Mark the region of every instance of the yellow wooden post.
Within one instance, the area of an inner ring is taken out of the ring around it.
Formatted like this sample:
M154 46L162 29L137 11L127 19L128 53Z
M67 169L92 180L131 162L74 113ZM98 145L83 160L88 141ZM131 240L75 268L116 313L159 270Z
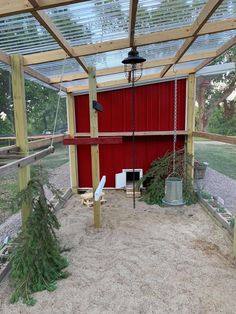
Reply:
M236 257L236 214L234 217L234 231L233 246L233 255L235 259Z
M89 100L90 122L90 136L94 138L99 136L98 135L98 119L97 112L93 107L93 100L97 100L96 87L96 71L94 67L90 67L88 68L89 88ZM99 147L96 143L96 145L91 145L91 151L92 173L92 177L93 191L95 194L95 191L99 183L100 179L100 175L99 154ZM94 224L95 228L100 228L101 226L100 201L94 201Z
M195 84L196 84L195 80L195 76L194 74L190 74L188 78L188 89L187 116L187 130L189 133L187 137L187 154L191 155L193 157L190 164L187 165L187 176L193 180L194 176L194 144L192 132L194 131L195 119L194 110L195 112Z
M77 146L73 145L69 145L69 149L70 169L70 174L71 188L73 193L77 193L78 191L78 177L77 156ZM75 115L75 111L74 98L72 93L68 93L67 96L67 113L68 127L68 131L70 136L74 137L74 136L76 132Z
M15 127L16 139L16 145L20 148L20 153L24 156L28 155L28 148L27 125L26 107L25 98L25 85L23 67L23 58L19 55L11 55L12 79L12 90L13 94L14 114ZM19 191L23 190L27 185L30 178L30 166L27 166L18 170L18 183ZM22 225L24 226L31 212L31 208L29 204L24 204L21 210L22 221Z

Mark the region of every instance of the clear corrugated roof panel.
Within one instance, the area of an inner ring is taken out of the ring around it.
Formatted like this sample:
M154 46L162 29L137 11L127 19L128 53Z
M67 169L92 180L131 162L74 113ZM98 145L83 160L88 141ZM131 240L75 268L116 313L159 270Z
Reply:
M8 17L0 18L0 50L12 54L14 53L25 54L47 51L60 48L54 39L46 31L31 14L20 14L20 15Z
M72 73L70 74L77 73L83 73L84 71L77 61L74 59L68 59L64 60L45 63L36 65L32 65L31 67L39 72L44 75L48 77L56 76L60 76L63 72L65 74Z
M118 74L114 74L105 76L101 76L96 78L98 84L99 83L107 82L111 81L115 81L117 80L117 81L126 79L126 78L124 73L116 73Z
M154 74L158 74L162 71L163 67L154 67L156 68L144 69L143 70L143 76L148 75Z
M88 79L84 79L82 80L76 80L69 82L63 82L62 85L63 87L68 88L66 87L81 86L88 86Z
M210 18L209 21L223 20L224 19L235 18L236 16L236 0L224 0L223 2L218 8L215 12Z
M181 63L179 63L171 67L170 71L181 70L186 70L190 69L195 68L201 64L203 61L204 63L204 59L200 60L192 61Z
M138 47L139 55L146 58L148 61L152 61L166 58L170 58L174 57L176 53L181 46L185 40L174 40L176 41L171 41L155 44ZM101 69L114 67L118 66L122 66L121 61L126 58L130 49L124 49L120 50L92 55L84 57L87 64L91 66L95 66L97 70Z
M0 62L0 69L10 72L11 72L11 67L9 65L2 62Z
M139 2L137 14L135 34L145 34L160 31L187 26L191 25L196 19L207 1L205 0L155 0L140 0Z
M128 37L129 1L125 0L92 0L48 10L46 12L70 44L72 46L87 44L123 38Z
M141 56L147 59L147 61L151 61L161 59L171 58L174 57L179 48L181 47L184 41L185 40L179 40L169 41L156 44L153 44L140 47L138 49L140 56Z
M229 31L212 34L208 34L204 35L198 37L185 54L189 54L199 52L210 51L215 50L219 48L223 45L229 40L235 36L236 36L236 30L233 30Z

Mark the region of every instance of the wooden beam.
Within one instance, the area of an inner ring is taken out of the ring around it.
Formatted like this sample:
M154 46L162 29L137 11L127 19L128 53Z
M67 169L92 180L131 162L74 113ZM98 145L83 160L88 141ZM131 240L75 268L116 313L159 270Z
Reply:
M67 41L59 30L46 13L42 11L33 11L32 14L38 21L48 32L55 40L61 47L70 57L74 57L74 54L73 49L70 45L68 41ZM75 57L76 60L87 73L87 66L85 61L80 59L79 57ZM39 0L29 0L33 7L35 8L39 7Z
M72 4L82 2L89 1L87 0L38 0L38 4L36 8L34 8L28 0L0 0L0 17L8 16L13 15L20 14L28 12L32 12L36 10L46 9L59 6Z
M174 63L172 64L176 64L189 48L193 43L196 40L198 33L211 15L213 14L218 7L223 1L224 0L208 0L208 1L191 27L190 30L191 37L187 38L183 44L177 52L174 58ZM161 73L161 78L165 75L172 65L168 65L163 69Z
M28 153L27 125L26 109L25 94L25 87L23 67L23 61L21 56L17 55L11 55L12 75L12 90L13 94L14 114L15 125L16 139L16 144L19 148L21 154L27 155ZM18 180L19 189L20 191L26 188L30 177L30 167L25 167L18 170L19 182ZM32 209L29 204L23 204L21 213L22 217L22 223L24 227Z
M121 144L122 142L122 137L98 137L94 138L90 137L89 138L83 137L85 138L65 138L63 141L64 145L86 145L105 144Z
M49 148L43 150L39 152L33 154L29 156L24 157L19 160L11 162L1 167L0 168L0 175L5 175L11 173L15 170L22 170L29 167L25 167L37 161L54 152L54 148L53 147L49 147Z
M50 136L50 137L42 139L32 141L28 142L29 149L32 150L38 149L44 147L45 147L51 144L53 138L53 143L62 143L64 138L64 135L59 134L59 135Z
M78 191L79 182L78 173L78 166L77 151L77 147L75 146L70 146L69 149L70 170L70 176L71 188L73 193L77 193ZM70 93L68 94L67 95L67 111L68 131L68 135L73 137L76 132L76 126L75 109L74 96Z
M236 215L234 215L234 227L233 242L233 255L235 259L236 257Z
M236 137L226 136L217 134L202 132L193 132L193 136L195 137L199 137L209 139L209 140L221 142L229 144L236 145Z
M136 36L135 39L135 43L136 47L150 44L186 38L191 37L190 29L191 28L187 27L171 30ZM129 48L129 39L119 39L111 41L97 44L92 44L84 45L73 47L76 56L83 56L126 48ZM35 64L53 61L63 60L67 55L64 50L59 49L51 51L26 55L24 57L24 64L27 65ZM199 32L198 35L210 34L217 32L222 32L227 30L236 29L236 19L230 19L226 20L206 23Z
M97 100L96 85L96 75L95 68L93 67L89 67L89 102L90 124L90 135L93 139L98 137L98 119L97 112L93 107L93 100ZM92 176L93 192L94 194L96 190L100 181L100 176L99 153L99 145L95 144L96 145L91 145L91 150L92 172ZM100 229L101 225L100 201L95 201L94 199L94 227Z
M191 164L187 164L187 174L190 179L191 177L191 179L193 183L194 175L194 147L193 134L195 122L195 113L194 115L195 109L195 101L196 83L195 76L194 74L190 74L188 78L188 89L187 116L187 129L188 133L186 146L188 155L192 156L191 160Z
M102 83L98 84L98 88L107 88L119 85L121 86L123 85L127 86L127 83L128 85L127 79L120 79L122 80L117 80L109 81ZM190 68L188 69L177 70L176 73L176 74L172 71L168 71L165 77L173 78L176 75L187 75L190 73L194 73L195 68ZM81 92L88 91L88 86L84 86L78 85L80 86L75 86L67 87L67 92L69 93ZM160 73L156 74L152 74L143 76L139 81L140 82L152 81L154 82L160 78Z
M129 23L129 46L132 47L134 46L134 37L135 31L136 17L138 4L138 0L130 0L130 6Z
M17 152L19 152L19 148L15 145L11 145L9 146L8 146L0 148L0 155L11 154Z
M175 133L173 131L137 131L136 133L135 131L135 136L171 136ZM132 136L132 132L99 132L98 135L100 137L128 137ZM75 137L87 137L91 134L90 133L84 132L82 133L75 133ZM176 132L178 136L179 135L187 135L189 134L188 131L183 130L179 130Z
M208 52L195 53L193 54L184 56L180 59L179 63L198 60L205 59L211 57L215 57L216 55L216 51L210 51ZM148 61L143 64L143 69L153 68L156 67L168 65L173 63L173 58L166 58L168 59L163 59L155 61ZM97 77L102 76L120 73L124 73L124 67L122 66L117 66L119 67L115 67L101 70L97 70L96 75ZM76 73L74 74L67 74L62 77L62 82L70 82L76 80L80 80L89 78L87 77L89 76L85 73ZM50 84L58 83L61 81L61 77L59 76L55 76L50 79Z
M9 65L11 64L10 55L7 54L1 51L0 52L0 61Z
M194 72L196 72L200 70L205 66L214 60L222 54L227 50L231 48L232 46L236 45L236 36L235 36L228 41L221 47L216 50L216 53L214 57L209 58L201 63L200 65L195 68Z

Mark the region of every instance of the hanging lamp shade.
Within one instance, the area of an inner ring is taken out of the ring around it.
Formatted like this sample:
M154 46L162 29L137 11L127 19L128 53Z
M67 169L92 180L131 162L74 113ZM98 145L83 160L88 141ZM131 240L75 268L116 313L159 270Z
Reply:
M122 59L122 63L126 65L129 64L131 65L145 62L146 60L146 59L140 56L139 57L139 53L136 48L137 47L133 47L128 53L128 57L126 57L123 61Z
M137 47L133 47L128 53L128 57L127 57L121 61L124 65L124 71L127 78L129 82L135 82L139 80L141 78L142 74L142 66L146 59L140 56L139 57L139 53L136 48Z

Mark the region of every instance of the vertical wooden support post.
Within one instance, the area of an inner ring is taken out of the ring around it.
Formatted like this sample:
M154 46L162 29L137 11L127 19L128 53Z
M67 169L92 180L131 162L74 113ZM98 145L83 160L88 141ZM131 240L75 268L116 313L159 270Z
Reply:
M90 123L90 136L94 138L99 136L98 135L98 119L97 112L93 107L93 100L97 100L96 87L96 71L94 67L90 67L88 68L89 88L89 101ZM100 175L99 154L99 146L97 145L91 145L91 151L92 173L92 178L93 190L94 194L99 183L100 179ZM94 224L95 228L100 228L101 226L100 201L94 201Z
M75 145L69 145L69 149L70 169L70 176L71 188L73 193L77 193L78 191L78 177L77 156L77 146ZM68 127L68 131L70 136L74 137L75 133L76 133L75 114L75 109L74 98L72 93L68 93L67 96L67 113Z
M234 216L234 233L233 238L234 236L233 241L233 255L235 259L236 257L236 213Z
M192 132L194 131L195 119L194 110L195 112L195 86L196 82L195 78L195 74L190 74L188 78L188 84L187 113L187 130L189 133L187 137L187 154L191 155L192 157L191 164L187 164L187 173L188 177L192 180L194 179L194 144Z
M16 139L16 145L20 148L20 153L24 156L28 155L28 147L27 124L26 108L25 95L25 85L23 67L23 58L19 55L11 55L12 79L12 90L13 94L14 114L15 127ZM30 178L30 166L27 166L18 170L18 181L19 191L23 190L27 185ZM24 204L21 210L22 221L22 225L24 226L30 214L31 208L29 204Z

